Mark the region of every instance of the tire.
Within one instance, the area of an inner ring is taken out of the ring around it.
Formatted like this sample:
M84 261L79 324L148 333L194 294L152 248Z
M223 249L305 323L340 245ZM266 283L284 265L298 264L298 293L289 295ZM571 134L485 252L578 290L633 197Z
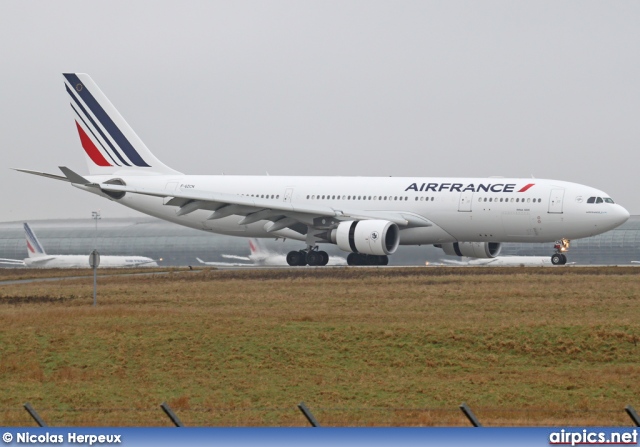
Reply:
M562 265L562 255L557 253L553 255L552 254L551 261L552 265Z
M561 260L561 265L565 265L567 263L567 259L566 255L562 254L561 253L562 262Z
M372 266L375 265L379 265L379 263L378 256L374 255L362 255L364 256L364 260L363 264L366 265Z
M329 259L329 255L324 251L319 251L318 254L321 255L322 259L319 265L324 266L328 264Z
M287 254L286 259L287 262L289 266L298 266L300 265L301 255L300 257L300 252L296 251L292 251Z
M311 250L306 255L306 263L311 266L317 266L321 265L323 258L321 254L319 252Z
M287 254L286 259L287 263L291 266L305 266L306 264L306 253L303 251L292 251Z
M389 260L388 256L384 255L383 256L379 256L379 265L388 265L389 261Z
M350 253L347 257L347 264L351 266L360 265L359 260L359 255L355 253Z

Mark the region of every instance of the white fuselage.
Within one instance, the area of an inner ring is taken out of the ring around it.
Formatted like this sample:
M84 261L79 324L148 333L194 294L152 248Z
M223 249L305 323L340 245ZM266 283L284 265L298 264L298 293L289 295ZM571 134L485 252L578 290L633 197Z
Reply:
M524 266L528 267L545 266L553 266L553 265L549 256L500 256L490 259L472 259L456 261L457 260L442 260L446 264L464 266L476 266L499 267L507 267Z
M155 175L139 176L113 174L108 176L87 176L88 180L99 183L115 178L122 179L128 187L156 189L181 192L222 193L266 199L281 204L325 206L337 211L346 210L411 213L428 219L431 225L400 227L400 245L435 244L460 241L475 242L551 242L562 238L573 239L588 237L605 232L618 226L628 219L629 213L621 206L613 203L604 192L588 186L555 180L503 178L325 177ZM266 237L283 236L305 241L304 236L289 229L268 233L265 229L266 220L244 225L239 225L242 216L235 215L208 221L213 211L200 209L182 216L176 215L177 207L165 205L167 199L127 192L118 202L135 210L189 227L221 234L249 237ZM607 198L610 203L587 203L590 197ZM81 185L74 186L108 197L97 189Z
M45 255L41 257L31 257L23 259L25 266L31 268L90 268L89 255ZM136 267L136 266L157 267L157 262L150 258L139 256L121 256L101 255L99 268Z

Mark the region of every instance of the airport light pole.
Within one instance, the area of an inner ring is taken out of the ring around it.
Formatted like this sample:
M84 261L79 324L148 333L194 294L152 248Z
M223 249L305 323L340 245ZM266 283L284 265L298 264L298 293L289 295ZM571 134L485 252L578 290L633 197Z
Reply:
M92 217L95 221L94 249L91 253L89 259L89 263L93 270L93 306L97 306L97 269L99 265L100 261L100 256L97 250L97 230L98 220L101 219L100 210L92 212Z
M94 245L94 249L97 249L97 236L98 222L101 218L101 214L100 210L96 211L92 211L92 217L95 221L95 226Z

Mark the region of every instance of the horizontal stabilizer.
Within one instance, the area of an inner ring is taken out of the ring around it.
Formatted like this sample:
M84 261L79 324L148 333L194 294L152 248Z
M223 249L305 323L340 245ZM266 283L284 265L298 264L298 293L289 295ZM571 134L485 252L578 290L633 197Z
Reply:
M89 185L91 182L87 180L67 167L61 166L59 168L70 182L74 184Z
M31 174L45 177L63 181L69 182L69 179L66 177L54 174L46 173L43 172L24 169L14 168L10 168L18 172L22 172Z
M0 264L4 264L18 266L24 266L25 264L26 263L22 260L12 259L0 258Z

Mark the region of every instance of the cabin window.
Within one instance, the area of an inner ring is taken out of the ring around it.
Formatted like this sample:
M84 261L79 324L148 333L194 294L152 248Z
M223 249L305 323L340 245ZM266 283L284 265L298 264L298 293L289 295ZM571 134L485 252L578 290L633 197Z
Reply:
M602 203L603 203L603 199L601 197L597 197L596 202L597 204Z

